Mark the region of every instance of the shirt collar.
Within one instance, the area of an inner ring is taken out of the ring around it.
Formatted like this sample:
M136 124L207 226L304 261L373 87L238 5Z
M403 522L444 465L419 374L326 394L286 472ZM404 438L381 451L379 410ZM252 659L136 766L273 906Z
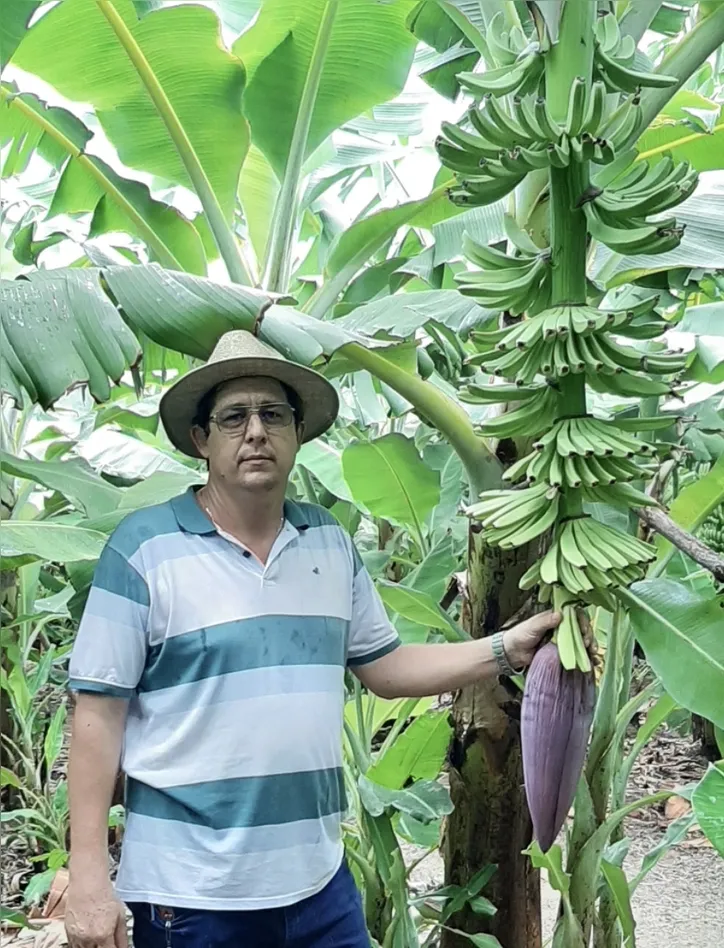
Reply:
M200 486L190 486L183 494L172 499L171 504L179 526L186 532L197 534L208 534L215 533L216 529L212 521L198 503L195 495Z
M182 494L172 499L171 504L179 526L186 532L197 534L210 534L216 532L216 527L212 521L196 500L195 494L199 487L191 486ZM309 522L302 508L291 500L284 500L284 519L298 531L303 531L309 528Z

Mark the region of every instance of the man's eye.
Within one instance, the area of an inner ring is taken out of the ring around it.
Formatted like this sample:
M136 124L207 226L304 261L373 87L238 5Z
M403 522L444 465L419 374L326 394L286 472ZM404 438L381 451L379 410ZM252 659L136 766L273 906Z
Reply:
M224 413L220 419L223 424L233 426L242 424L246 416L246 412L242 411L231 411L233 412Z
M261 413L263 420L272 422L281 420L283 414L281 410L276 408L266 408Z

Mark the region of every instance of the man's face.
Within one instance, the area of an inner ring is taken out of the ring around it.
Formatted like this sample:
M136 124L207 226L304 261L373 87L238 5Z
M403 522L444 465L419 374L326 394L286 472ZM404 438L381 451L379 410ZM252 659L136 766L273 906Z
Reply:
M247 490L265 492L286 485L299 447L298 433L294 421L281 427L264 424L257 413L250 414L245 424L237 430L223 430L229 423L233 426L243 414L245 408L278 407L290 406L284 390L279 381L264 377L247 377L226 382L217 391L212 408L208 434L198 427L193 428L192 436L201 454L209 463L210 475L230 488L243 488Z

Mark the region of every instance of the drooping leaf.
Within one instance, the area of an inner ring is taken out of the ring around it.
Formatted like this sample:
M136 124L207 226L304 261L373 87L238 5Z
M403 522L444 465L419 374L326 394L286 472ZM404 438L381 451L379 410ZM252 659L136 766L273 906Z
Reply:
M397 790L389 789L362 775L358 782L360 797L365 808L372 816L379 816L388 808L408 814L425 823L451 813L453 808L448 789L432 780L419 780L407 789Z
M661 680L666 690L678 704L711 720L719 726L724 726L724 704L721 699L724 688L724 638L721 633L724 616L724 598L704 598L688 590L684 585L670 580L655 579L633 584L629 598L630 616L635 636L641 644L652 669Z
M724 764L710 765L705 775L697 786L692 796L692 805L700 827L722 857L724 857Z
M0 466L6 474L32 480L51 490L57 490L67 497L89 517L97 516L110 511L117 507L123 495L121 490L98 476L81 461L50 461L19 458L0 450Z
M29 556L38 559L61 563L95 559L99 556L107 539L102 533L79 526L61 524L48 521L4 521L0 533L0 554L4 560L13 561L16 557Z
M311 112L304 158L308 157L332 131L373 106L391 99L402 91L412 61L415 43L405 24L410 2L369 4L366 0L345 0L336 5L331 34L321 70L317 95ZM327 0L308 0L303 4L290 0L266 0L257 20L234 44L234 53L244 62L249 78L244 97L245 112L251 125L253 139L281 179L289 156L290 147Z
M97 400L107 399L110 393L109 378L117 382L126 370L137 362L141 354L140 345L100 286L98 271L70 269L61 271L36 271L29 280L0 282L0 382L4 391L18 398L23 390L47 409L72 385L87 383L91 393Z
M203 359L207 358L221 335L231 329L251 329L267 298L258 291L232 284L220 285L210 280L150 266L116 267L104 269L104 275L114 296L118 301L134 330L142 332L160 345Z
M95 0L65 0L47 13L25 36L12 59L17 66L45 80L68 99L92 104L103 127L125 165L192 187L184 165L137 72ZM114 0L114 7L139 46L174 110L229 221L232 216L240 167L248 144L248 130L240 108L246 74L240 60L225 50L219 40L219 22L212 11L200 5L175 6L157 10L139 20L131 0Z
M405 731L403 731L366 773L369 778L390 789L402 789L410 778L434 780L440 773L450 742L452 732L446 711L430 712L415 719Z
M383 601L392 611L425 628L440 630L450 641L459 641L465 637L461 629L453 619L442 610L436 601L428 594L416 589L400 584L380 581L377 585L378 590Z
M352 312L337 321L346 329L363 333L371 336L381 330L405 339L433 319L458 333L464 333L489 321L498 314L486 309L454 290L431 290L412 293L399 293L389 298L374 301L358 307Z
M92 132L75 116L61 107L50 107L32 93L16 94L17 88L11 84L4 84L0 89L0 143L10 145L2 171L3 176L22 172L35 149L58 169L65 164L51 201L48 216L94 212L91 222L89 236L115 231L127 232L144 241L152 258L165 265L205 274L206 260L200 236L191 222L169 205L152 198L147 185L120 175L101 159L86 152Z
M354 498L373 514L413 528L421 536L425 517L439 500L439 475L425 465L411 440L397 432L369 442L359 442L347 447L342 456L343 473Z

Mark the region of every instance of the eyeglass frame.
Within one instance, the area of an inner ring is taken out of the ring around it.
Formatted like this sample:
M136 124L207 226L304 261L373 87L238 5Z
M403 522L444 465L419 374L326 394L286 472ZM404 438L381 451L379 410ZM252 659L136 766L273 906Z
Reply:
M224 406L221 411L228 409L243 409L248 413L246 419L238 429L228 429L223 428L216 419L218 413L209 414L209 421L214 423L220 432L227 434L243 434L247 427L250 419L253 414L257 415L265 431L274 430L281 430L296 422L297 417L297 413L293 406L286 402L279 402L275 403L266 403L257 407L241 405L232 405ZM260 412L271 408L287 408L291 413L291 419L284 424L276 426L274 425L268 426L261 420Z

